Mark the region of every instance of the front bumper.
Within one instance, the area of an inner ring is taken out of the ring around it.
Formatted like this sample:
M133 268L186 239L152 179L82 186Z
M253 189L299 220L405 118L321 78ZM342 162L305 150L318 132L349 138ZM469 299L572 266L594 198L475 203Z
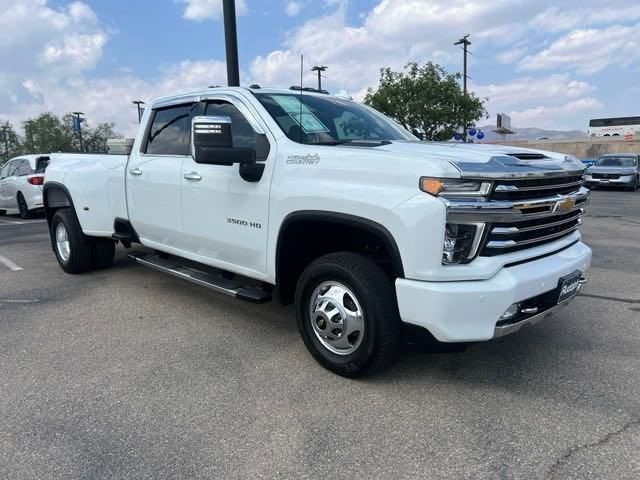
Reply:
M518 330L524 323L533 323L544 318L557 309L554 308L547 310L518 324L513 324L515 328L495 327L501 316L512 304L533 298L556 289L560 278L568 275L578 270L583 273L590 267L592 250L580 241L573 245L547 257L502 269L490 279L477 281L430 282L401 279L396 280L396 292L401 319L406 323L425 328L438 340L444 342L462 342L483 341Z

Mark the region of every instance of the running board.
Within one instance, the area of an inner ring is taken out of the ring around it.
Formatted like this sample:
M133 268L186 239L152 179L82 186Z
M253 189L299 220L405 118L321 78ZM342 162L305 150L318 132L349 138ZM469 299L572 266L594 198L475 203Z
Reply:
M191 267L186 266L173 259L163 259L156 255L143 252L134 252L127 254L130 258L141 264L195 284L235 298L253 303L264 303L271 300L271 293L257 287L243 285L237 281L232 279L226 279L220 274L204 272Z

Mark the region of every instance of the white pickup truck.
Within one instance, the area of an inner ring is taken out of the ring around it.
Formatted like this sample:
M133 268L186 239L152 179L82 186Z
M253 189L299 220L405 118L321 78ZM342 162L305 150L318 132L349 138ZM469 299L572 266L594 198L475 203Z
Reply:
M129 255L139 263L238 298L259 303L275 298L284 303L295 302L299 330L309 351L325 367L343 376L357 376L388 364L398 352L403 336L455 343L485 341L508 334L551 315L577 294L591 260L591 251L582 241L578 230L590 194L583 186L583 164L568 155L500 146L422 142L378 112L351 100L315 92L255 88L214 88L150 102L129 155L52 154L44 184L44 202L54 251L61 267L70 274L111 265L116 243L148 247Z

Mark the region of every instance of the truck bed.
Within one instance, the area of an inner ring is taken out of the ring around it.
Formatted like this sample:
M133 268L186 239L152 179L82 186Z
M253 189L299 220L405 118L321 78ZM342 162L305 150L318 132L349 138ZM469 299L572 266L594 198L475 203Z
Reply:
M70 154L60 153L50 155L51 161L45 175L45 183L54 182L61 184L67 188L73 199L76 212L84 233L88 235L110 237L114 230L114 217L128 219L126 204L125 179L125 170L128 159L128 155L100 154Z

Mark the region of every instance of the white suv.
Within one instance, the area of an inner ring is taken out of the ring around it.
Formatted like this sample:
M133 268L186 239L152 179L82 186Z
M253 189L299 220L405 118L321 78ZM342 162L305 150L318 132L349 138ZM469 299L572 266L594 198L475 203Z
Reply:
M23 219L30 218L36 210L43 209L42 191L44 180L44 172L49 162L49 157L41 155L26 155L9 160L0 171L0 214L4 214L8 211L17 210Z

